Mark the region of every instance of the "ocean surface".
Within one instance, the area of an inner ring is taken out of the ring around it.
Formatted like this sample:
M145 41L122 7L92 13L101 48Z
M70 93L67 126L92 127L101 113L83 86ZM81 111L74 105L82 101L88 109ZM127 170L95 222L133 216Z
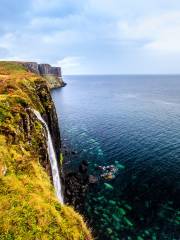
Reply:
M65 167L75 169L82 160L88 160L90 173L98 178L98 182L88 192L85 205L84 215L98 240L128 240L157 239L180 240L180 234L180 76L144 75L134 75L130 76L124 75L116 75L106 76L64 76L64 80L67 84L66 88L57 89L52 91L60 123L61 137L64 145L78 153L70 156L68 161L66 160Z

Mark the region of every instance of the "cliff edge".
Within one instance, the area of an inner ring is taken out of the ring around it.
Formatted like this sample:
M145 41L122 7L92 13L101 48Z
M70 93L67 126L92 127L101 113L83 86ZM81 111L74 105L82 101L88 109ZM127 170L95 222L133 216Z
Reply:
M70 207L60 204L55 196L54 189L51 182L51 169L47 149L47 134L43 125L37 118L32 109L39 111L48 125L52 136L58 159L60 152L60 139L57 118L55 108L45 79L36 73L29 72L23 64L10 62L0 62L0 239L7 240L26 240L32 239L45 240L92 240L91 235L84 222L83 218Z
M49 64L39 64L35 62L22 62L22 63L29 71L37 74L42 76L47 79L47 82L50 89L62 87L63 87L67 84L63 81L61 69L60 67L53 67Z

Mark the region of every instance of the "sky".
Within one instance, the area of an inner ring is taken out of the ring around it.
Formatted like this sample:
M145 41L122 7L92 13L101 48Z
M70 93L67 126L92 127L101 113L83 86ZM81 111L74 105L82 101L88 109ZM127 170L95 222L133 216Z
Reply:
M12 60L35 61L42 63L49 63L55 66L61 66L64 74L176 74L180 73L180 0L138 0L134 1L130 0L20 0L16 1L12 0L1 0L0 5L0 60Z

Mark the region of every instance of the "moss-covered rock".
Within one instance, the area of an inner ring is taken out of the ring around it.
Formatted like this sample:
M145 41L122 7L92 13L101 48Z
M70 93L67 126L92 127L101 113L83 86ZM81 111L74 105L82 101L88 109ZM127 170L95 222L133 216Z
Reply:
M92 238L90 233L86 226L82 217L71 208L60 204L55 195L53 187L50 180L50 167L46 145L46 135L42 125L33 113L31 109L33 108L39 111L44 117L49 125L56 149L59 156L59 130L55 131L54 128L58 127L54 106L45 80L39 76L29 72L21 64L10 62L0 62L0 239L6 240L14 239L18 240L27 239L48 240L52 239L69 240L73 239L78 240L91 240ZM51 123L56 125L50 127Z

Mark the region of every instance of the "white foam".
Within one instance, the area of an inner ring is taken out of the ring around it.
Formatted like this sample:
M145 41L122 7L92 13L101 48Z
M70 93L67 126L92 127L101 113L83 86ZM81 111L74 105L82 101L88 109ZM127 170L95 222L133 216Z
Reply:
M53 145L52 140L49 129L46 123L43 119L41 115L38 111L34 110L33 111L34 113L39 120L40 121L42 122L45 127L47 131L48 137L47 141L48 149L47 148L50 161L52 172L53 182L57 197L61 203L63 203L63 199L61 183L60 179L58 166L57 162L56 153L55 153Z

